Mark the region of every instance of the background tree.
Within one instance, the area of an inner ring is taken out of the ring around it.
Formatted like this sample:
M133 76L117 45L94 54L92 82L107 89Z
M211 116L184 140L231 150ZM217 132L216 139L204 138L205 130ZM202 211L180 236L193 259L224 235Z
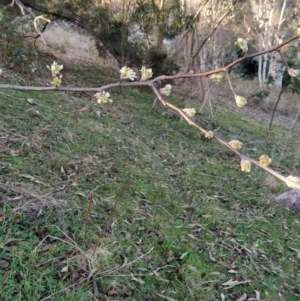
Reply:
M251 0L246 6L250 4L250 9L253 15L245 14L245 24L248 28L249 33L253 28L257 38L254 37L254 44L258 51L262 51L267 50L279 43L284 39L289 38L291 35L289 29L296 26L292 23L295 17L296 2L287 3L286 0L279 1L275 0ZM262 87L271 82L275 82L276 86L281 87L282 79L284 68L283 64L279 62L280 56L276 53L269 54L266 54L258 58L258 79L260 87Z
M96 1L92 0L84 1L83 0L71 1L66 0L62 1L28 1L24 0L24 4L29 7L35 10L48 15L54 20L65 20L85 29L96 38L99 54L103 55L105 51L109 51L117 61L120 67L126 64L141 66L143 59L150 61L153 57L153 51L163 52L160 56L164 62L159 66L170 65L169 67L163 68L158 72L161 74L170 74L179 69L169 58L167 61L167 53L163 46L163 42L164 38L173 39L182 31L182 12L180 8L179 0L174 0L162 1L158 3L152 0L133 1L125 0L121 2L117 1ZM141 35L145 38L139 40L135 39L135 35ZM148 55L148 49L152 52Z

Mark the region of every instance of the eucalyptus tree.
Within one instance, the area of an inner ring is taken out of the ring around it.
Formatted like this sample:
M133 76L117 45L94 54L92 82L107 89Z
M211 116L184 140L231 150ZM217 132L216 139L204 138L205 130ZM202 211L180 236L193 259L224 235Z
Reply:
M262 51L267 50L280 43L285 38L289 38L291 35L290 30L297 27L295 20L297 16L297 1L277 0L250 0L250 7L252 15L247 14L246 18L251 18L250 25L252 30L256 33L257 45L258 51ZM270 84L270 82L274 82L276 87L281 87L283 75L285 68L281 61L281 56L280 52L275 52L271 54L267 53L258 58L258 79L260 87Z

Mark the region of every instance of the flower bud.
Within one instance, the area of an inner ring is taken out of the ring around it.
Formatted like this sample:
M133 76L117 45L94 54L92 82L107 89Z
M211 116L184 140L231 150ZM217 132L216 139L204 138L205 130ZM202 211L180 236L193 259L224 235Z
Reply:
M127 79L127 78L133 81L134 79L135 77L136 79L136 74L133 70L126 66L124 66L120 71L120 77L121 81L123 79Z
M60 86L62 82L62 77L64 76L60 75L59 76L55 76L53 79L52 84L57 87L59 87Z
M223 74L221 73L215 73L217 74L213 74L208 77L211 79L213 79L218 82L221 82L221 80L223 76Z
M246 172L250 172L251 170L251 162L249 160L243 159L241 161L241 171Z
M214 135L213 131L206 131L205 136L205 138L210 139L211 139L215 136Z
M182 109L182 110L187 116L192 118L196 114L196 110L193 108L186 108Z
M94 95L93 98L96 98L98 103L102 103L113 102L109 97L110 97L110 93L103 91L101 92L99 92Z
M232 146L232 148L237 150L242 148L243 143L237 140L233 140L229 142L228 143L231 148Z
M238 38L236 42L234 43L241 48L243 52L247 53L248 52L248 48L246 40L242 38Z
M161 94L168 96L170 95L172 87L170 84L168 84L163 88L162 88L159 90Z
M271 162L272 161L271 158L270 158L266 155L261 155L259 159L259 161L260 165L265 167L269 165Z
M54 61L51 66L47 65L46 64L47 69L51 71L52 73L52 78L54 79L57 75L63 68L63 65L60 65L58 64Z
M290 188L295 189L299 189L300 182L300 178L298 177L292 176L288 176L287 179L291 182L286 182L286 185Z
M246 105L247 103L247 102L246 98L245 98L241 96L235 95L235 100L238 107L240 108Z
M300 70L297 70L292 68L288 68L287 70L289 75L292 77L296 77L300 74Z
M143 66L140 71L141 71L141 76L142 74L141 81L144 81L152 77L153 75L152 69L147 69Z
M292 176L288 176L287 179L291 181L297 183L295 184L300 184L300 178L298 177Z

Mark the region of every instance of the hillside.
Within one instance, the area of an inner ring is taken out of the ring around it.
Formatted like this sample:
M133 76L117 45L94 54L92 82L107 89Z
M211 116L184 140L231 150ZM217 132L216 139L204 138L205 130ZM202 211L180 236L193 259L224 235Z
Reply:
M239 159L228 150L211 141L204 140L199 132L189 126L175 114L153 103L155 98L147 89L123 88L110 91L113 103L97 105L88 94L81 93L1 91L0 102L0 169L0 224L2 235L0 239L0 281L2 285L0 300L7 301L19 299L23 301L44 300L177 300L262 300L266 301L283 300L288 301L299 300L299 249L299 216L272 201L273 195L286 191L286 187L257 168L250 173L241 173ZM268 136L268 123L263 114L252 114L254 109L247 109L241 113L225 102L212 99L211 106L207 107L203 115L196 115L195 120L207 129L218 130L218 135L226 140L237 139L244 141L243 153L255 158L264 152L271 155L273 168L285 174L299 171L299 126L292 130L277 123ZM67 62L64 66L65 84L75 86L98 86L119 80L96 66L85 67ZM25 84L37 80L41 83L48 83L47 70L43 71L42 66L52 63L51 57L43 57L40 62L39 76L30 79L9 70L1 76L1 83ZM167 98L181 108L187 102L186 95L179 90Z

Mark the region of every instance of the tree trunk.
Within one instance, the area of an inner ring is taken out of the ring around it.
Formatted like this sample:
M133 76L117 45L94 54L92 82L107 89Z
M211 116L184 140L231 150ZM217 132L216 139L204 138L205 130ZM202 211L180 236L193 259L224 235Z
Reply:
M125 47L126 40L125 27L125 1L127 0L123 0L122 7L122 19L121 36L121 52L120 67L125 66Z
M193 69L194 63L194 59L192 55L194 47L194 41L195 41L193 32L188 32L188 33L185 38L185 54L186 72L188 72L191 70L196 71Z
M278 53L277 52L275 53L271 53L270 56L270 62L269 67L268 78L272 78L274 82L275 87L281 88L282 86L283 73L286 69L284 65L279 61L281 59ZM280 29L283 22L283 16L286 8L287 0L285 0L282 6L281 10L280 17L276 33L273 39L272 44L278 43L276 44L278 44L282 42L282 38L280 36Z
M161 32L160 28L161 24L158 24L157 26L158 28L156 48L159 50L163 50L163 39L164 39L162 35L161 36ZM163 11L165 4L165 0L161 0L160 3L159 8L161 13Z
M258 61L258 74L259 86L261 87L263 86L262 71L262 66L263 62L262 60L262 56L259 56ZM259 52L262 51L263 46L262 39L262 34L260 31L259 38Z
M281 62L281 58L279 54L277 52L273 54L272 55L270 59L270 65L269 70L268 77L270 80L270 85L274 84L275 87L280 88L282 87L283 74L286 68Z

